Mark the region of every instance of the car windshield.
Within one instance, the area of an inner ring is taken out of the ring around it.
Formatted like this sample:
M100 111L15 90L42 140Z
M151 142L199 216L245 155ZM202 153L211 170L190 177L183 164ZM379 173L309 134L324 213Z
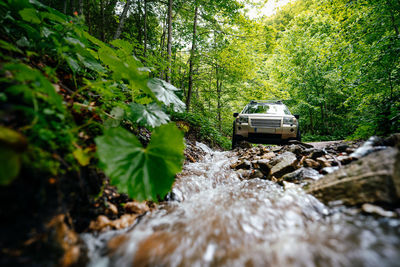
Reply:
M246 106L242 113L247 114L268 114L287 115L291 115L290 111L288 109L285 105L280 104L276 104L256 103L251 103Z

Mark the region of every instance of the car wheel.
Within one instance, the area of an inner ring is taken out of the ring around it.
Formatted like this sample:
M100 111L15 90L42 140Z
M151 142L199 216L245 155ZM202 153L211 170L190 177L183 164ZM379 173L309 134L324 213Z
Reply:
M235 128L235 121L233 124L232 140L232 150L236 147L238 139L237 141L237 138Z
M297 141L301 142L301 135L299 127L298 126L296 138Z

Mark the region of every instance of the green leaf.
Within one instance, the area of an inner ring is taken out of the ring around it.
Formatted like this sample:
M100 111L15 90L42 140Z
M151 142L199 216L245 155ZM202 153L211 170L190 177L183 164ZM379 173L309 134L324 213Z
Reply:
M135 103L131 103L133 104L130 104L131 111L129 115L129 119L133 122L140 124L138 125L156 127L169 121L169 119L168 115L164 113L161 109L156 103L152 103L147 105L143 105Z
M74 151L73 150L73 155L77 161L78 161L81 166L87 166L90 162L91 157L89 153L90 152L90 148L83 149L79 148Z
M0 40L0 48L1 48L8 51L16 52L22 54L24 53L18 48L12 44L9 43L3 40Z
M41 19L39 18L37 10L33 8L26 8L20 11L19 12L20 16L21 14L22 19L28 22L36 24L40 24L41 23Z
M5 186L3 185L7 185L10 183L18 176L20 169L21 165L20 160L20 154L0 144L0 185Z
M67 55L63 55L65 56L65 60L66 60L69 66L74 73L79 72L81 68L80 68L79 64L76 60L71 57Z
M0 127L0 185L7 185L18 176L20 170L21 164L21 154L27 147L27 141L25 137L19 133L11 129L1 126Z
M105 131L104 135L95 139L97 146L97 151L101 164L103 164L105 172L111 179L111 184L116 185L119 190L140 201L146 199L157 200L158 197L162 197L169 192L174 181L174 175L182 170L184 144L182 132L173 124L167 124L158 128L153 132L151 140L147 148L143 148L137 138L126 130L121 128L112 128Z
M114 107L111 112L110 115L113 117L111 118L106 119L104 123L105 127L109 128L114 127L118 127L124 116L125 112L121 107Z
M183 111L185 108L185 104L176 96L175 92L179 91L179 89L178 89L169 83L160 79L154 78L150 80L149 80L147 85L154 93L159 101L161 101L168 106L172 104L174 108L175 111Z

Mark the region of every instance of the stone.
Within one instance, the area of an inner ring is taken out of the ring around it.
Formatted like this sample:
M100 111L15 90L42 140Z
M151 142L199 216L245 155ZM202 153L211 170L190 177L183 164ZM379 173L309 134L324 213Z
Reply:
M323 156L326 154L325 151L318 149L314 149L312 153L310 154L310 158L314 160Z
M253 166L261 171L264 175L268 177L270 175L271 169L269 162L269 160L265 160L265 159L263 160L258 160Z
M251 171L250 178L260 178L260 179L264 178L264 174L258 169L255 169Z
M132 201L133 202L129 202L124 205L124 208L127 213L142 214L148 211L149 211L149 209L148 205L144 202L140 202Z
M237 172L238 174L240 179L245 180L250 178L251 172L250 170L241 169L237 170Z
M251 166L251 162L247 160L242 160L240 161L239 161L231 165L231 168L238 170L239 169L244 169L249 170Z
M348 156L341 155L336 158L340 163L344 165L348 164L353 161L353 158L352 158Z
M121 229L126 228L133 224L138 216L137 214L123 214L119 219L112 221L111 220L110 226L111 226L115 229Z
M397 217L397 215L396 213L391 211L387 211L382 208L378 206L367 203L366 203L362 205L362 210L367 213L374 214L384 217L391 217L389 218Z
M107 205L108 206L105 212L108 215L118 215L118 209L115 205L110 202L108 202Z
M320 157L315 160L320 164L320 166L323 168L327 167L331 167L332 165L330 161L323 157Z
M332 173L339 169L339 167L337 166L333 166L331 167L326 167L320 170L320 172L324 175Z
M103 215L99 215L96 219L95 221L91 221L89 227L90 230L95 231L100 231L107 230L107 228L109 228L111 222L109 218Z
M304 160L304 165L305 167L309 167L315 169L316 169L320 168L320 164L314 160L309 158L308 158Z
M261 156L262 159L269 160L275 157L276 155L275 153L271 151L271 152L266 153Z
M314 146L310 144L304 143L297 140L289 140L288 143L291 144L295 144L300 145L306 148L314 148Z
M285 151L291 152L297 155L300 155L303 151L304 149L299 145L297 145L293 144L285 148Z
M301 167L303 168L298 169L295 171L287 174L282 177L282 178L284 181L295 182L299 183L305 180L316 180L320 179L323 175L322 175L317 171L311 168L307 168Z
M291 172L297 169L297 160L296 155L291 152L284 152L284 153L278 156L272 161L270 163L271 167L272 166L270 175L274 176L277 178L279 178L286 174Z
M252 146L249 142L245 141L240 141L238 145L238 147L242 148L243 149L248 149L252 148Z
M310 184L305 192L312 194L325 203L329 203L331 201L340 200L347 205L360 205L364 203L375 203L379 202L392 204L397 203L400 199L400 158L398 149L390 147L387 149L375 152L349 164L330 174L325 175L323 178Z
M46 239L52 241L54 246L61 248L63 252L63 256L59 259L58 266L77 266L80 264L82 264L83 256L81 252L81 241L79 236L76 232L69 228L65 221L67 217L63 214L59 214L53 218L46 226L48 230L49 234Z

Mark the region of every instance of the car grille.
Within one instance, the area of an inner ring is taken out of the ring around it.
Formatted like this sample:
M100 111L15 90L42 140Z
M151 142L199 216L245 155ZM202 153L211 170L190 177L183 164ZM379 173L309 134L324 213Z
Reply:
M281 120L279 119L268 120L266 119L251 119L251 123L252 127L265 128L277 128L281 126Z

